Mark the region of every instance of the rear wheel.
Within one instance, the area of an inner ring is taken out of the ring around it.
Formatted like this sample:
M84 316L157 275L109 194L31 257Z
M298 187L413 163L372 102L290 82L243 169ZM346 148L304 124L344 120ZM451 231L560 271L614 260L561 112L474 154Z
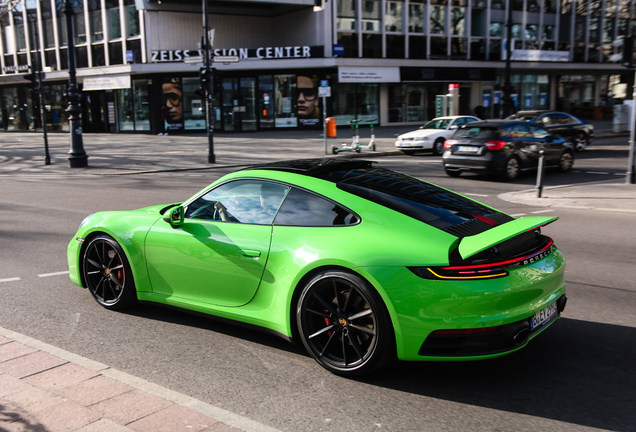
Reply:
M575 136L575 137L572 143L576 151L580 152L581 151L585 150L588 144L588 141L586 135L582 132L578 132Z
M450 177L458 177L461 175L461 171L459 170L445 169L445 173Z
M340 271L327 271L317 275L303 288L297 306L296 317L300 338L310 355L324 368L335 374L349 377L358 376L372 372L390 361L395 356L395 347L393 331L389 316L380 296L360 276Z
M433 154L436 155L440 155L443 153L444 143L445 140L442 138L440 138L436 140L433 146Z
M515 156L511 156L506 162L502 176L505 180L510 181L516 180L519 176L521 171L521 167L519 159Z
M135 286L130 265L120 245L111 237L107 235L101 235L92 239L86 248L83 258L82 266L85 283L96 301L105 308L118 310L134 304L137 300Z
M338 154L338 148L334 146L333 148L332 146L332 153L334 154Z
M574 161L574 155L569 151L564 151L561 155L559 161L558 168L560 172L568 172L572 169Z

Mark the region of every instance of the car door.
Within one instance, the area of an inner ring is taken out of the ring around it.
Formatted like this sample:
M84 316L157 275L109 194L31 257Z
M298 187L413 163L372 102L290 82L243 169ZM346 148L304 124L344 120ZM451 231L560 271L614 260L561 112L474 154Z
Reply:
M542 149L544 149L544 155L546 164L552 165L558 162L562 145L560 139L554 140L551 132L537 125L531 125L529 126L536 141L537 146L536 151L538 152ZM541 155L538 153L537 157Z
M515 154L520 157L522 166L524 167L537 165L538 154L536 150L537 146L537 141L532 134L527 123L519 123L511 127L509 131L509 136L513 144L515 150Z
M568 140L570 140L572 136L571 126L569 124L571 117L564 113L548 113L541 117L549 119L546 121L537 121L537 123L544 125L548 130Z
M147 235L145 243L145 252L149 277L154 293L186 300L225 306L240 306L250 301L258 288L269 255L273 218L290 187L280 184L250 179L243 179L225 183L197 198L185 206L184 224L174 228L162 219L156 222ZM261 195L265 185L278 190L271 208L261 204Z

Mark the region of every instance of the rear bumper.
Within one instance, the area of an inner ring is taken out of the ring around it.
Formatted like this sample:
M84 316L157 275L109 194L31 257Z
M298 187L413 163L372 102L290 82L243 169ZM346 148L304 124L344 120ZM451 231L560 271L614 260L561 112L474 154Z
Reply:
M451 154L448 149L443 156L443 168L450 170L468 171L489 172L498 172L503 171L505 164L505 154L486 153L485 155L476 157L474 156L464 156Z

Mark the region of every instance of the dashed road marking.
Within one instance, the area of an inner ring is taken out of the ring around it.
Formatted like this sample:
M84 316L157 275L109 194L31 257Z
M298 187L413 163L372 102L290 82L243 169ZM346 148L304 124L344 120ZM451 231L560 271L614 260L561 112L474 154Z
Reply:
M608 175L611 173L607 172L600 172L590 171L585 172L588 174L593 174Z
M462 195L471 196L484 197L488 197L489 195L482 194L470 193L465 193Z
M9 282L22 280L18 277L12 277L14 278L10 278L0 279L0 283L5 282Z
M533 214L537 214L541 213L552 212L556 210L550 209L546 209L548 210L543 210L531 212Z
M513 214L509 216L516 217L524 216L527 214L525 213L521 213L517 214Z
M69 271L63 271L59 272L50 273L42 274L37 275L42 278L42 277L46 277L64 275L68 275L69 273Z

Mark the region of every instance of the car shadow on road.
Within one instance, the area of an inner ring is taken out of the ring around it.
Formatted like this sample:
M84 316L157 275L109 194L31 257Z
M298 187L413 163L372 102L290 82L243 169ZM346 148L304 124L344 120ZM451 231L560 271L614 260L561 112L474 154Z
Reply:
M636 328L626 327L562 318L547 331L529 343L527 347L513 354L490 360L471 362L398 362L365 379L366 383L423 396L531 416L542 417L568 423L608 430L636 430L636 375L634 369L636 354Z

